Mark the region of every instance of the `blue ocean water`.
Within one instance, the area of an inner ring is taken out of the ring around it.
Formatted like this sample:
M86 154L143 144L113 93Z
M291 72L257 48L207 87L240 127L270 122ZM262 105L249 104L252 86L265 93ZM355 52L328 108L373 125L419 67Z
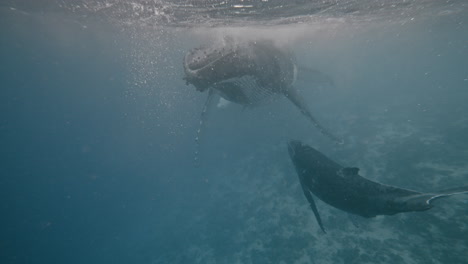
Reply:
M440 7L411 1L411 11L387 12L384 7L377 20L373 15L352 17L337 15L326 17L302 14L313 19L294 24L295 12L288 23L262 24L268 17L257 23L218 25L224 13L216 13L216 23L190 26L148 23L145 16L132 20L100 11L74 12L50 0L46 9L25 1L13 2L0 5L0 211L0 263L468 263L468 196L462 195L439 201L430 211L360 219L357 228L346 214L319 201L318 207L328 231L326 235L321 232L304 197L286 149L287 140L299 139L319 149L342 164L359 167L364 177L384 183L427 192L468 184L468 9L463 1L452 1ZM283 97L251 109L233 105L211 111L201 140L199 168L194 166L195 136L206 95L183 82L182 58L189 49L227 35L270 38L293 49L300 64L323 71L333 79L334 87L310 87L307 78L298 81L297 87L318 119L332 131L344 138L346 144L338 146L322 135Z

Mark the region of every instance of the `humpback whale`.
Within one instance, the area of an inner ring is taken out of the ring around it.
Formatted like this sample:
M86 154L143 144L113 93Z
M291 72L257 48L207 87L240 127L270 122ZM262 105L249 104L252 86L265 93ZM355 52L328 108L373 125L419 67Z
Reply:
M437 199L457 194L468 193L468 186L453 188L430 193L424 193L392 186L382 184L369 180L359 175L359 169L352 167L343 167L320 152L313 148L298 141L289 141L288 146L289 154L298 175L303 192L307 199L319 225L324 233L325 230L312 194L324 202L334 207L349 213L368 218L374 217L378 215L393 215L398 213L430 210L433 206L433 201Z
M227 36L220 45L204 46L190 50L184 57L185 80L187 85L191 84L200 92L208 91L208 97L202 111L200 125L197 136L197 144L206 118L206 114L215 93L228 101L248 107L254 106L275 94L285 95L309 120L321 133L336 142L341 143L342 141L322 126L312 115L307 105L294 87L294 83L298 73L298 68L292 52L278 47L270 40L246 41L235 41ZM313 70L312 75L325 76Z

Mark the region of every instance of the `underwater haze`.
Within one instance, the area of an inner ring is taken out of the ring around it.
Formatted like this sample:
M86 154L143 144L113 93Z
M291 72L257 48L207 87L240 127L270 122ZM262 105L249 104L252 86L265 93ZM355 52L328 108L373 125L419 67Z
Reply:
M468 5L467 1L405 0L285 1L275 0L179 1L101 0L97 1L7 0L0 2L0 263L325 263L468 263L468 195L459 195L438 201L432 210L351 220L347 214L322 202L316 202L328 234L321 231L303 193L286 146L290 139L301 140L343 165L360 168L361 175L374 181L424 192L429 192L468 184ZM193 163L201 112L207 96L184 82L183 59L188 50L220 40L226 36L247 40L268 39L293 51L299 65L320 71L333 79L332 84L320 85L306 76L297 80L296 86L316 118L333 133L345 140L339 146L323 135L285 98L280 96L253 108L221 104L210 112L200 140L198 165Z

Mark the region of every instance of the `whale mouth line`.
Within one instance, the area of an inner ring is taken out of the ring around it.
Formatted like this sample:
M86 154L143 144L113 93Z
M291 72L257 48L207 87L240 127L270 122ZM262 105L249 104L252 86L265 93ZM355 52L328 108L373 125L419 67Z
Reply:
M198 63L194 65L193 64L195 63L191 63L187 62L187 60L190 58L187 58L189 56L186 56L186 61L185 60L186 68L192 72L197 72L201 70L205 69L210 66L217 62L223 58L227 56L229 56L233 54L235 52L228 52L230 53L223 54L218 57L218 58L208 61L206 64ZM198 64L201 64L199 67Z

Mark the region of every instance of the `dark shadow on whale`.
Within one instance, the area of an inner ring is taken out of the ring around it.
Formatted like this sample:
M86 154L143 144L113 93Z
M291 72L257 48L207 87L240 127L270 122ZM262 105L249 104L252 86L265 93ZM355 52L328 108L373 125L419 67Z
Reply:
M294 87L294 83L301 68L305 75L320 82L333 83L329 77L317 71L297 66L293 52L277 47L271 40L243 41L235 41L227 36L223 42L216 45L196 48L189 51L184 58L185 84L192 84L200 92L208 91L208 98L202 111L200 125L197 136L197 153L198 151L198 141L204 126L207 112L212 106L213 96L216 94L228 101L248 107L254 106L276 94L284 95L299 109L320 132L337 143L343 143L340 139L326 129L314 118L305 102Z
M437 199L457 194L468 193L468 186L465 186L443 190L431 193L424 193L382 184L366 179L358 174L359 168L347 168L340 165L315 149L298 141L290 141L288 144L288 151L297 173L302 187L303 192L307 199L321 229L325 232L320 216L312 195L313 194L325 203L349 213L368 218L380 215L393 215L398 213L430 210L433 206L432 202Z

